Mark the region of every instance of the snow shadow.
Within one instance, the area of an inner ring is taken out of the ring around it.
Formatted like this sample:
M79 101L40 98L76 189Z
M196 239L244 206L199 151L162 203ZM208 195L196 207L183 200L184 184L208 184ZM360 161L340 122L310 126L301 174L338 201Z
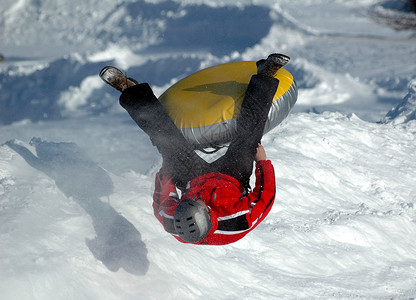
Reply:
M100 197L109 197L113 192L113 184L108 174L94 162L74 143L58 143L42 141L38 138L33 138L30 143L36 150L37 157L27 148L14 142L7 142L7 145L19 154L33 167L41 171L54 180L57 186L68 198L72 198L90 215L96 235L95 239L86 239L86 244L96 259L100 260L109 270L115 272L122 268L128 272L137 275L143 275L147 272L149 265L146 246L141 239L141 234L127 219L122 216L108 203L101 201Z
M63 118L62 113L63 108L59 105L58 100L62 92L68 90L71 86L75 87L80 86L81 82L87 77L93 75L98 77L98 73L105 63L86 63L77 58L69 57L56 60L50 63L47 67L28 74L21 74L18 72L19 66L12 66L5 72L0 74L0 123L5 124L9 124L24 119L30 119L31 121L48 120L58 120ZM100 92L95 98L85 105L84 109L89 109L95 107L96 112L91 112L98 114L106 111L113 103L109 103L105 101L104 92ZM95 100L99 105L94 105Z
M178 49L183 49L185 44L187 49L198 49L207 50L212 54L221 56L228 54L233 51L242 51L259 43L262 38L267 35L272 25L269 8L254 5L241 8L228 6L222 7L211 7L204 5L186 6L179 12L180 17L168 19L163 41L158 47Z
M213 54L222 56L234 51L241 51L258 43L262 38L268 34L273 22L270 16L270 9L266 7L257 5L247 5L243 7L229 6L210 6L203 4L181 4L176 1L163 1L159 3L151 3L147 1L136 1L128 3L122 2L110 15L103 18L104 23L112 21L111 25L104 26L97 37L102 41L106 42L110 41L129 45L132 50L137 45L149 44L149 50L171 51L175 50L199 50L208 51Z
M413 4L414 1L392 0L388 0L386 1L382 1L371 6L368 10L368 15L372 18L377 22L386 24L398 31L403 30L411 30L416 32L416 4ZM413 36L416 35L414 32Z

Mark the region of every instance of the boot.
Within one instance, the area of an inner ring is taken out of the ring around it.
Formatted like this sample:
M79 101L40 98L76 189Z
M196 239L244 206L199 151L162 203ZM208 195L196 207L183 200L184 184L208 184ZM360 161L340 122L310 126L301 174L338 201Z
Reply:
M118 69L114 67L110 66L106 66L100 71L99 75L102 80L114 88L121 92L128 88L138 84L139 83L135 80L126 76Z
M257 74L265 75L273 77L279 69L288 63L290 59L291 58L287 56L282 54L270 54L267 59L263 59L256 62L257 68Z

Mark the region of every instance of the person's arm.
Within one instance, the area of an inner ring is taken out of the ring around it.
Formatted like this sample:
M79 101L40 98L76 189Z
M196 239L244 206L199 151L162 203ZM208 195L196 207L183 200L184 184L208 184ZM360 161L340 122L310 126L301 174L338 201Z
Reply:
M270 160L266 160L266 154L264 149L261 145L257 148L256 161L256 171L255 169L256 182L254 190L248 194L251 210L250 214L250 218L252 222L261 221L269 212L274 202L276 189L274 170L273 166Z
M179 201L179 199L176 188L170 178L160 170L156 175L155 182L155 190L153 196L153 205L154 213L156 217L162 224L167 232L171 233L175 233L173 223L173 219L174 213Z

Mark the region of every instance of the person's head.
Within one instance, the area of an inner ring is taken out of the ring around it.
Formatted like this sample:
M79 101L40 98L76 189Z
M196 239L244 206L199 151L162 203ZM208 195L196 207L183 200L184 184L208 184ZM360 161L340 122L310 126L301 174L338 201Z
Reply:
M174 225L177 233L184 241L192 243L196 243L202 240L207 236L211 229L212 225L210 218L209 208L207 206L201 199L197 201L189 199L185 199L180 202L177 207L174 214Z

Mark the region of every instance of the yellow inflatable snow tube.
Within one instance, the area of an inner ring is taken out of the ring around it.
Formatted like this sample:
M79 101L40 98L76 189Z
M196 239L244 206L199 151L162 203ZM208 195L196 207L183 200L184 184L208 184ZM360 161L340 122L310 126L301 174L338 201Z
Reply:
M217 65L197 72L181 80L172 86L161 95L159 99L176 125L191 144L203 147L222 146L230 141L236 129L236 121L247 87L252 75L257 73L256 63L252 61L240 61ZM276 74L275 78L279 79L279 85L273 100L264 132L267 132L279 124L287 116L297 100L297 87L292 74L282 67Z

